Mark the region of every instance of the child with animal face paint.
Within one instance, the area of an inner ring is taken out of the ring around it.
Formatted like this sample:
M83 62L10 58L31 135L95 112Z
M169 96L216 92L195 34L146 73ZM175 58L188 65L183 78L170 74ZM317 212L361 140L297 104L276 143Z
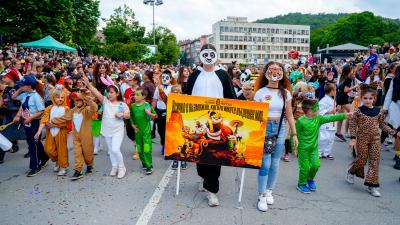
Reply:
M130 109L130 123L135 131L136 150L139 154L139 157L142 163L143 168L148 176L153 172L152 157L152 150L151 125L150 121L158 117L156 113L149 103L145 101L147 94L147 90L143 88L137 88L135 91L135 103L131 104Z
M317 188L314 180L320 166L320 162L318 148L318 136L321 125L332 122L344 120L346 117L352 114L324 115L319 115L319 108L318 101L314 99L304 99L302 102L302 108L305 114L305 115L300 117L296 122L296 129L299 142L297 150L296 148L293 154L298 155L299 177L297 188L301 193L309 194L312 191L316 191Z
M158 116L157 123L157 129L160 136L161 142L162 147L161 154L164 155L165 133L166 123L166 112L167 106L166 108L168 94L171 92L172 84L174 81L170 70L166 69L161 76L161 82L162 82L156 89L154 93L152 106L156 111Z
M42 132L43 128L47 126L46 132L45 151L52 161L56 163L56 164L53 170L54 172L58 172L58 176L67 176L67 169L69 165L68 158L67 139L68 131L67 127L69 123L66 121L57 125L52 124L51 121L54 118L63 116L70 111L69 107L66 104L66 93L61 85L57 85L54 91L51 93L53 105L48 106L45 110L43 117L41 119L39 128L34 138L38 141Z

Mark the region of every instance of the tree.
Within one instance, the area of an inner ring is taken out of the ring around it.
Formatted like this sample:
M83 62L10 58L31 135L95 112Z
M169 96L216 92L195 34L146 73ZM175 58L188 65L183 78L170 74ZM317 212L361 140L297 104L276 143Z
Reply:
M107 45L108 44L113 44L118 42L126 44L132 41L142 42L145 32L145 28L139 25L139 22L135 20L135 15L132 9L125 5L123 7L119 7L115 9L113 15L108 19L102 19L106 22L106 26L103 30L103 34L105 35Z
M75 43L83 47L90 47L87 45L90 45L92 40L96 33L98 24L98 19L100 15L99 6L99 0L73 0L73 4L72 6L73 10L73 14L76 21L74 28L72 32L72 38Z
M140 61L144 55L149 51L146 47L146 46L134 41L131 42L126 44L117 42L118 43L111 44L107 44L104 48L105 55L112 58L114 60L125 60Z
M150 59L151 62L155 62L159 63L163 65L172 64L176 64L179 57L179 52L180 52L176 37L167 27L158 26L155 30L155 37L157 47L157 51L155 55ZM153 45L153 32L148 32L144 40L146 44Z
M72 41L72 30L74 29L75 19L72 10L72 0L46 0L42 1L26 0L19 0L17 1L3 1L0 7L0 31L5 37L5 41L17 42L32 41L32 39L42 38L47 35L51 35L58 40L62 42Z

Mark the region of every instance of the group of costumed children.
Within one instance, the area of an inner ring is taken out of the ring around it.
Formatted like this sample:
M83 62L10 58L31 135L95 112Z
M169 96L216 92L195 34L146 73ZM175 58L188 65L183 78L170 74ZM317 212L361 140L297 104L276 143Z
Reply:
M129 125L134 129L135 133L136 148L146 174L151 174L153 166L152 161L152 150L151 125L150 121L157 118L157 114L150 104L146 102L147 90L143 88L137 88L134 92L134 100L129 107L122 100L119 88L115 84L110 84L104 89L106 96L91 84L87 78L83 78L82 86L78 92L69 93L62 85L58 85L51 91L52 105L46 107L40 120L40 124L34 137L36 143L39 143L43 128L46 132L44 151L55 164L53 171L59 176L67 176L69 164L67 142L68 132L68 126L72 120L72 131L75 163L72 180L76 180L82 178L84 174L83 169L86 163L86 173L93 173L94 154L97 154L100 149L100 137L103 137L107 145L112 167L110 175L119 178L123 178L126 174L126 170L120 148L125 134L125 120L127 120ZM48 160L41 160L46 162L42 162L37 172L28 174L28 176L35 176L42 168L46 166ZM66 104L68 96L73 100L74 107L72 109ZM96 102L102 106L100 108Z
M364 184L371 195L377 197L381 196L379 189L379 166L381 145L380 140L380 136L381 130L386 132L392 135L396 138L400 138L400 133L386 124L384 114L379 107L374 106L377 96L377 87L375 83L371 84L360 84L360 102L361 106L356 109L354 113L340 114L336 114L335 98L336 92L336 85L332 82L327 82L324 86L325 96L319 101L315 98L314 89L313 87L300 79L296 81L293 93L294 98L293 103L294 116L296 120L296 129L298 136L299 143L298 148L294 150L294 154L298 156L299 176L297 188L300 192L307 194L317 190L315 179L317 173L320 166L320 158L334 159L331 153L333 145L335 130L335 121L340 121L349 117L350 123L350 132L351 136L350 149L355 149L356 157L349 168L346 179L348 183L354 184L354 176L365 179ZM368 162L368 171L365 177L364 168Z

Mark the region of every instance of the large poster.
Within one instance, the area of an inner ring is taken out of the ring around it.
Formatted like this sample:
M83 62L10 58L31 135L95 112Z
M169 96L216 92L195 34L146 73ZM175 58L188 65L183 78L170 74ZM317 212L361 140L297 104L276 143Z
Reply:
M201 97L173 94L168 95L165 150L165 159L217 165L252 168L260 168L262 159L266 127L266 123L268 116L268 104L255 102L236 100Z

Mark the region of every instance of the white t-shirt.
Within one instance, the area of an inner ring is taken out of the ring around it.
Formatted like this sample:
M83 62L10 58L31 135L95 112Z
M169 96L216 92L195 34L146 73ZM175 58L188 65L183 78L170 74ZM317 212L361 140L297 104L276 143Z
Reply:
M215 72L216 71L210 72L208 72L204 71L201 67L202 71L198 76L193 87L192 94L194 96L212 97L217 98L222 98L224 97L223 90L223 86L219 78Z
M257 102L262 102L269 103L269 108L268 117L280 117L282 112L283 104L283 99L281 95L280 96L280 91L279 89L275 89L264 87L263 87L256 92L254 99ZM291 94L287 89L286 91L286 102L291 100L292 98Z
M156 100L157 100L156 108L160 110L166 110L166 105L159 95L159 89L160 88L156 87L154 92L153 99ZM172 85L168 85L165 89L164 87L164 92L168 97L168 95L171 91Z
M129 108L128 107L125 103L121 101L115 104L112 104L105 96L104 99L103 103L104 109L102 119L101 130L101 134L105 137L110 137L116 135L124 135L125 126L124 121L124 119L118 118L117 119L115 115L121 111L125 113L129 112ZM121 108L122 110L119 109Z

